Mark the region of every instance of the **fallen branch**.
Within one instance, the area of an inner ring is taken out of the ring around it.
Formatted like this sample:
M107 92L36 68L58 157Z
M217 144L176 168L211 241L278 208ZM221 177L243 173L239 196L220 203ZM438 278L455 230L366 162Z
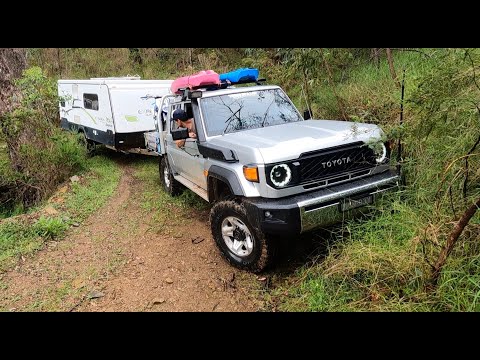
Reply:
M82 305L87 298L87 297L85 294L75 305L68 310L68 312L72 312L77 309L80 305Z
M455 226L449 237L445 246L441 251L437 260L435 264L431 279L431 284L433 289L437 285L439 277L443 267L445 264L448 257L452 251L459 237L462 233L464 229L476 212L480 207L480 197L475 203L470 206L462 216Z
M466 57L468 57L471 63L472 67L473 78L473 82L477 88L479 91L480 89L480 87L478 83L477 82L475 70L475 64L473 60L469 51L467 50L465 54Z

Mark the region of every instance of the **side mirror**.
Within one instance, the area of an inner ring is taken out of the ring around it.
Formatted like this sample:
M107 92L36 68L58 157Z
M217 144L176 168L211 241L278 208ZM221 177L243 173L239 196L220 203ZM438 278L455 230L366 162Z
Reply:
M308 120L312 118L311 113L312 112L308 109L306 109L303 114L304 120Z
M178 128L180 129L173 130L171 131L172 137L174 141L179 140L183 140L189 138L189 130L186 128Z

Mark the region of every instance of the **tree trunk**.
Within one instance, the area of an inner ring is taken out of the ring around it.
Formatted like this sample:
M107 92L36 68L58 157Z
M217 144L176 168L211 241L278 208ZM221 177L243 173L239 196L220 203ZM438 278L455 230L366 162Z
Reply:
M25 49L11 48L0 48L0 116L12 109L14 105L11 101L11 97L15 91L13 81L21 76L23 71L26 67L26 53Z
M445 246L440 253L438 258L435 264L431 279L431 283L434 287L436 286L442 269L447 259L454 247L459 237L470 220L474 215L480 206L480 198L475 202L477 203L472 204L462 216L458 222L455 226L449 237Z
M10 159L12 165L16 164L16 157L15 146L7 128L3 115L12 110L16 105L13 95L20 95L14 84L14 80L22 75L23 70L26 68L26 53L25 49L19 48L0 48L0 127L6 139Z
M60 48L57 48L57 57L58 69L58 73L60 74L60 78L62 75L62 70L60 54Z
M307 109L309 112L311 117L313 117L312 111L311 108L311 102L310 95L308 87L308 77L306 71L306 69L303 69L303 77L305 90L305 94L307 105Z
M401 86L395 71L392 53L390 48L386 48L386 50L387 58L391 75L396 85L400 88Z

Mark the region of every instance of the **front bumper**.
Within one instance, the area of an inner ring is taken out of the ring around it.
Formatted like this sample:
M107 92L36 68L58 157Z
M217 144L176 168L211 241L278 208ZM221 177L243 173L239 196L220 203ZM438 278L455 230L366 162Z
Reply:
M246 198L244 202L250 222L265 233L287 235L299 234L317 228L333 224L354 216L366 207L365 205L373 203L386 192L398 190L399 177L393 170L379 174L315 191L280 199ZM269 217L265 216L268 211Z

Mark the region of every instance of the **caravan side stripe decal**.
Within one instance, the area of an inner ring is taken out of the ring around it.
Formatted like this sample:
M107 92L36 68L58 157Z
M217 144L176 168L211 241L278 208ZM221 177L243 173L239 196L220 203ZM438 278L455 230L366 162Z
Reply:
M77 109L83 110L91 119L93 122L93 123L97 125L97 122L95 120L84 108L80 107L73 107L68 110L64 111L64 113L65 115L69 113L71 111Z

